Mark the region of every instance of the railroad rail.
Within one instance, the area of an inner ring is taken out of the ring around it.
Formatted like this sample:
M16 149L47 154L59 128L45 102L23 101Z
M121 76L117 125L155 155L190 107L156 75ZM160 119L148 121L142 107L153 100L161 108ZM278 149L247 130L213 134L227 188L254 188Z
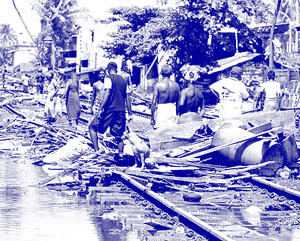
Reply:
M257 176L242 176L227 182L225 178L220 178L218 182L212 182L207 178L209 167L201 163L197 165L199 173L185 176L181 173L162 175L153 171L138 171L116 167L114 163L108 161L109 165L105 165L103 159L85 160L76 169L84 178L78 183L61 183L56 185L44 183L48 188L60 190L72 190L89 199L94 198L95 202L103 206L109 203L118 211L118 205L113 204L119 200L124 207L120 212L126 211L125 201L135 204L131 211L131 215L135 215L142 208L146 209L148 214L159 216L161 220L157 223L153 222L156 228L161 224L161 232L165 229L174 229L174 238L169 240L277 240L292 240L300 226L300 192L282 185L277 184L276 181ZM7 108L12 114L26 117L19 109L7 104ZM143 219L133 218L132 223L142 226L141 221L149 222L149 218L144 217ZM176 237L176 229L181 226L184 230L185 237L180 238ZM200 195L201 200L184 200L185 195L195 195ZM156 216L150 216L151 221ZM73 170L65 173L71 174ZM300 180L295 180L300 185ZM106 209L107 214L111 211Z

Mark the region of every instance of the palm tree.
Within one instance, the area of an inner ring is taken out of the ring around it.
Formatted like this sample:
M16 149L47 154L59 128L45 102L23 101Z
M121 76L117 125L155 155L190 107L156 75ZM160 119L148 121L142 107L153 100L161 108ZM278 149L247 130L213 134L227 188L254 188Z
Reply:
M0 66L11 65L12 65L13 61L13 56L12 52L8 49L6 48L0 47Z
M6 65L10 65L12 64L13 56L12 51L16 44L17 44L17 40L16 36L14 32L11 28L9 24L3 24L1 25L0 26L0 66Z
M55 60L56 51L58 47L63 49L67 48L70 41L72 37L76 32L75 31L74 15L81 12L81 9L77 8L76 4L76 0L35 0L33 7L38 13L43 23L42 27L42 31L40 35L38 40L38 44L39 48L43 48L45 45L45 39L52 39L50 46L48 43L48 47L51 48L52 66L54 67L56 61ZM48 62L50 60L45 60Z
M10 26L9 24L3 24L1 25L0 26L0 46L3 47L11 47L17 44L17 40L16 36L14 32Z

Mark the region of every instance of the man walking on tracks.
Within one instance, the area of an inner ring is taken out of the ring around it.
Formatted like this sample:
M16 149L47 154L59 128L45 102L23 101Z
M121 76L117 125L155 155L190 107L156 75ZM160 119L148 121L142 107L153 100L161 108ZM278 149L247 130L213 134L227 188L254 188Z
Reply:
M231 69L229 78L224 78L210 85L210 88L214 94L218 97L220 102L217 106L219 113L219 117L224 118L235 118L242 114L242 107L243 101L245 101L249 98L249 94L245 85L241 80L242 69L236 66Z
M116 158L122 157L124 144L121 138L125 130L126 124L126 115L125 117L126 105L130 118L132 116L129 100L127 96L127 83L121 76L117 74L117 64L114 62L109 62L107 66L108 76L104 80L104 94L103 99L100 106L99 115L95 117L90 124L89 127L90 136L96 153L99 149L97 132L104 133L110 126L110 132L115 138L115 140L118 146L118 154Z
M155 84L152 102L151 111L151 125L157 128L165 127L173 123L177 123L178 105L180 94L180 90L179 86L176 82L171 80L170 77L173 71L171 66L167 64L164 64L161 69L162 80ZM156 113L156 118L154 117Z

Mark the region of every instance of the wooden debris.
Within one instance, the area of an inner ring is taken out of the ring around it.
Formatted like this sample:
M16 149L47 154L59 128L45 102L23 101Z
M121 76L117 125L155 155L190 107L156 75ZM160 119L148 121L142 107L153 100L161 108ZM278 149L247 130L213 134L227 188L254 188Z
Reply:
M168 156L173 157L183 157L185 153L190 152L196 150L202 149L203 150L207 149L210 147L212 138L207 139L209 140L197 141L194 142L194 143L190 145L184 146L171 150L167 153Z
M53 180L57 178L59 178L69 174L76 170L76 168L70 168L67 170L65 170L58 173L54 175L47 178L39 183L39 185L46 185Z
M200 201L202 197L201 197L200 193L190 192L186 192L184 193L183 194L183 200L185 201L194 202L198 202Z
M196 158L196 157L200 157L205 155L210 154L228 147L233 145L248 141L252 140L263 135L268 134L273 131L275 131L279 129L280 128L273 128L273 129L266 131L262 132L251 137L245 138L243 138L239 140L235 141L219 146L211 148L207 150L201 151L197 150L190 153L183 155L186 156Z
M193 183L197 183L199 182L199 178L191 177L179 177L164 175L162 172L160 175L156 174L148 173L146 171L142 171L134 170L135 171L128 169L126 170L126 174L139 177L146 178L152 178L160 180L166 180L171 181L175 183L187 183L185 184Z
M170 165L181 166L187 166L198 167L202 167L201 164L202 163L206 161L211 160L211 158L209 158L205 160L199 161L198 159L188 158L180 158L162 157L152 157L153 160L158 164Z
M252 133L254 134L258 134L265 131L272 129L272 123L270 122L266 122L268 123L264 123L260 125L252 127L247 129L247 131Z
M282 141L282 145L285 153L285 165L289 166L295 164L299 157L299 153L298 151L296 142L294 134L291 134Z
M252 170L258 169L275 163L275 161L269 161L267 162L266 162L254 165L247 166L243 168L237 169L235 168L231 170L227 170L216 172L216 174L227 175L232 176L236 176L249 171Z
M159 223L156 221L150 221L143 223L153 227L154 229L161 230L168 230L174 228L170 225Z

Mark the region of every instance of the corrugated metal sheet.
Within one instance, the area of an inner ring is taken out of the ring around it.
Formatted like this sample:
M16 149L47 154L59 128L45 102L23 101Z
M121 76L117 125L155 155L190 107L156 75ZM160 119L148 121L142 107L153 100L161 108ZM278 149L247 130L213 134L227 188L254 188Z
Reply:
M260 56L260 54L256 53L243 52L241 53L236 53L234 56L218 60L217 63L217 67L216 67L207 73L210 74L211 74L222 71L226 69L253 59L258 56Z

